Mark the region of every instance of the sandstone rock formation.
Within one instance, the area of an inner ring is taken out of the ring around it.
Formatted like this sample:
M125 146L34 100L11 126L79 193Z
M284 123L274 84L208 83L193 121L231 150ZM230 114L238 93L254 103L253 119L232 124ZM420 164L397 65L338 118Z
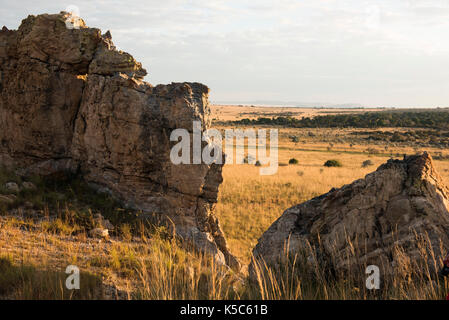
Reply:
M103 36L99 29L87 27L82 21L79 29L66 27L66 21L71 18L70 14L62 12L60 14L31 16L23 20L18 30L11 31L4 27L0 32L0 160L3 165L16 167L23 175L34 174L46 175L63 171L78 172L89 182L100 190L111 193L131 207L157 215L174 224L178 235L192 242L199 248L212 254L229 265L238 268L238 263L229 252L218 222L212 211L217 198L218 187L222 181L221 165L173 165L169 157L174 142L169 139L172 129L182 128L192 131L193 120L201 121L203 129L210 125L207 87L198 83L176 83L154 86L141 80L147 72L130 54L115 50L109 31Z
M287 241L290 255L303 252L312 252L316 257L306 256L307 262L317 263L328 272L334 271L343 273L364 270L367 265L377 265L385 273L393 274L400 258L406 256L412 261L421 259L423 247L419 243L427 243L429 250L432 246L435 255L445 255L445 250L449 249L449 190L442 182L434 167L431 157L425 153L420 155L406 157L402 160L390 160L375 171L364 178L298 205L286 210L280 218L263 234L253 252L257 259L263 258L268 265L275 266L283 259Z

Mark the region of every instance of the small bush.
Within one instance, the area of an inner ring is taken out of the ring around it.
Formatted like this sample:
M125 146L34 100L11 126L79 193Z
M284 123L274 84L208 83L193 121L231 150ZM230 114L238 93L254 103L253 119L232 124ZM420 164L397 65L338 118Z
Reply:
M255 166L260 167L261 165L260 161L258 159L255 164Z
M439 152L433 156L433 159L436 160L445 160L449 159L449 156L445 155L441 152Z
M248 155L243 159L243 163L246 164L251 164L255 163L255 161L254 157L250 156L252 155Z
M369 148L366 150L368 154L379 154L379 151L377 149L373 148Z
M295 143L298 143L299 142L299 138L296 136L290 136L290 140Z
M337 160L331 159L332 160L327 160L324 164L324 166L329 167L342 167L342 166L341 162Z
M372 166L374 165L372 161L370 160L365 160L364 162L363 160L362 167L362 168L366 168L367 167Z
M292 158L289 160L289 164L294 164L292 165L298 164L298 160L294 158Z
M119 230L121 237L126 241L131 241L133 236L131 227L128 223L124 223L120 225Z

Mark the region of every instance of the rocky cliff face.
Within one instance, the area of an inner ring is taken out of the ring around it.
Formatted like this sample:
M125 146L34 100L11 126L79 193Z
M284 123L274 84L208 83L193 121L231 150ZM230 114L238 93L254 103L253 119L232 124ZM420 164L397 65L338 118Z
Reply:
M104 36L99 29L89 28L82 21L79 29L67 29L66 22L70 15L63 12L59 14L30 16L24 20L18 30L10 31L4 27L0 32L0 160L3 165L16 167L24 174L38 174L45 175L62 171L80 172L90 184L105 192L110 192L130 206L174 223L178 235L194 243L197 247L214 255L231 266L238 268L238 263L228 250L218 222L212 211L217 198L218 187L222 181L221 165L174 165L170 160L170 150L173 144L169 139L172 129L181 128L192 131L193 120L200 121L205 129L209 124L208 87L198 83L176 83L154 86L142 81L147 71L130 55L115 49L108 31Z
M317 261L324 267L339 272L362 270L368 265L377 265L385 273L394 273L400 257L398 253L413 260L419 260L421 250L419 238L423 238L437 255L445 255L449 245L449 190L442 182L434 167L430 156L426 154L407 157L403 160L390 160L375 171L364 178L306 202L287 209L279 219L263 234L253 252L255 257L262 258L270 265L276 265L282 260L286 243L290 243L288 249L291 254L313 251L317 258L307 257L308 261Z

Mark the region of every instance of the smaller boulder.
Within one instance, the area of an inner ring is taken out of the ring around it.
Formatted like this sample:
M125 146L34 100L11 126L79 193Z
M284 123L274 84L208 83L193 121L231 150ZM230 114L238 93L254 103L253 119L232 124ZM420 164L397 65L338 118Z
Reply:
M114 230L114 226L109 220L104 218L100 213L94 215L94 220L97 225L102 228L110 230Z
M17 183L13 182L9 182L5 184L5 187L7 191L17 193L21 190L20 189Z
M12 204L15 200L16 197L12 195L1 195L0 193L0 203L8 204Z
M25 190L33 191L38 189L37 188L36 185L31 182L24 182L22 184L22 188Z

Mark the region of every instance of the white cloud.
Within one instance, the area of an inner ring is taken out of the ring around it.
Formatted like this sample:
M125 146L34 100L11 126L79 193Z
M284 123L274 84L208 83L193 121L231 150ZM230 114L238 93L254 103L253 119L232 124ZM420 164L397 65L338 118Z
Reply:
M311 101L331 101L337 103L352 101L373 105L449 105L448 78L444 72L449 66L449 44L446 40L449 20L449 0L349 0L211 1L204 0L128 1L54 1L44 0L37 3L29 0L18 2L0 0L0 14L3 24L15 29L22 19L31 13L58 12L71 4L77 5L88 25L111 31L114 41L118 47L133 54L149 71L148 80L153 83L164 83L172 81L201 81L212 87L212 100L241 100L273 99Z

